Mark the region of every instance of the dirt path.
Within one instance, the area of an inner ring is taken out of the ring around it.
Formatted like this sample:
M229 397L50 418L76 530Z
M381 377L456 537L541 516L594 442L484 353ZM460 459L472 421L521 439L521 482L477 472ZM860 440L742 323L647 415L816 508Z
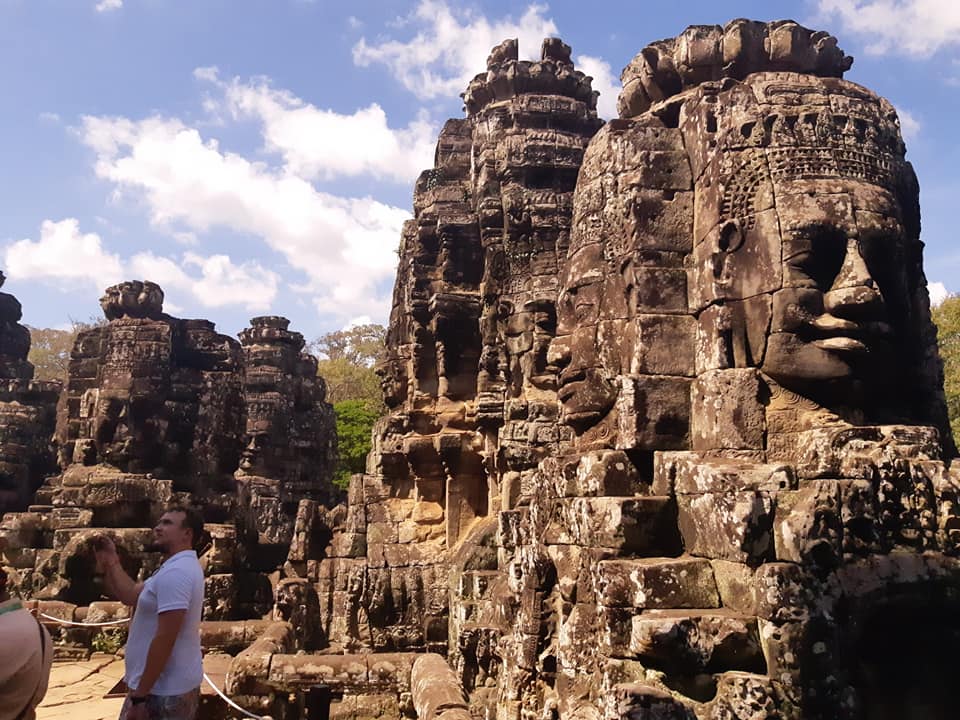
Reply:
M55 662L52 668L49 687L43 702L37 709L37 720L114 720L118 717L123 700L119 698L104 699L104 695L116 685L123 675L124 669L123 660L112 655L94 654L89 661Z

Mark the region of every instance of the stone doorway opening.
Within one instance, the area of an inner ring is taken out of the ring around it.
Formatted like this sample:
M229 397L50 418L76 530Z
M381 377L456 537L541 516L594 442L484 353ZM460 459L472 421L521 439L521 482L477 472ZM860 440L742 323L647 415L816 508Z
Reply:
M913 587L909 594L876 602L861 617L851 648L851 680L859 699L861 720L946 720L958 717L960 710L960 683L957 679L958 665L957 654L960 649L960 598L942 588L932 588L926 592Z

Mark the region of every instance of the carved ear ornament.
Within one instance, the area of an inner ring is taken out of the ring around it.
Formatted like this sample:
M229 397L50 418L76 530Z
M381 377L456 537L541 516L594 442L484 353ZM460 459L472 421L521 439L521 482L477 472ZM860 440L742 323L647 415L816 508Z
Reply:
M739 220L735 219L725 221L720 229L718 241L718 249L722 252L730 253L739 249L742 245L744 241L744 236L740 226Z

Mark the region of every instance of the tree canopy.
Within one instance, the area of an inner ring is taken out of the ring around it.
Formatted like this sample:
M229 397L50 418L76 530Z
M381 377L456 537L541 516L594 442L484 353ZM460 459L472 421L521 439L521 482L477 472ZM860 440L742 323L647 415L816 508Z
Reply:
M371 434L373 426L380 413L363 400L344 400L334 404L338 441L338 452L339 458L334 477L334 483L341 487L347 487L351 474L364 472L366 457L371 448Z
M932 318L938 329L938 344L944 371L944 387L949 418L955 440L960 441L960 296L955 295L948 298L932 310Z
M347 486L351 474L363 472L367 455L371 446L371 434L375 421L385 410L380 383L374 368L384 353L386 329L381 325L367 324L325 334L310 344L310 350L319 355L318 374L325 379L328 390L328 401L333 404L336 417L339 460L334 480L341 487Z
M34 377L39 380L51 380L66 381L71 352L79 332L104 324L105 319L92 319L88 322L72 321L70 330L28 327L31 338L31 348L27 358L35 367Z
M311 343L311 351L319 355L321 359L332 360L344 359L355 365L371 367L384 351L386 331L384 326L377 324L361 324L342 330L327 333Z
M310 344L310 350L319 356L318 374L325 379L328 390L328 401L334 404L347 400L363 400L373 410L379 414L385 409L379 379L374 370L374 366L384 353L385 327L375 324L367 324L325 334Z

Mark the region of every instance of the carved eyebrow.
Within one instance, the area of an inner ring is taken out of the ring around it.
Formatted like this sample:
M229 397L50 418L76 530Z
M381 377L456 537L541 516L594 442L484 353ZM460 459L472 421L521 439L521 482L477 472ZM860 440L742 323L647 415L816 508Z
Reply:
M818 222L802 225L784 226L783 231L783 261L791 260L798 255L812 251L816 242L823 241L831 236L834 241L845 243L851 238L844 229L833 223Z
M587 286L599 284L603 278L602 272L592 269L582 274L570 279L562 288L562 292L567 292L574 291Z

